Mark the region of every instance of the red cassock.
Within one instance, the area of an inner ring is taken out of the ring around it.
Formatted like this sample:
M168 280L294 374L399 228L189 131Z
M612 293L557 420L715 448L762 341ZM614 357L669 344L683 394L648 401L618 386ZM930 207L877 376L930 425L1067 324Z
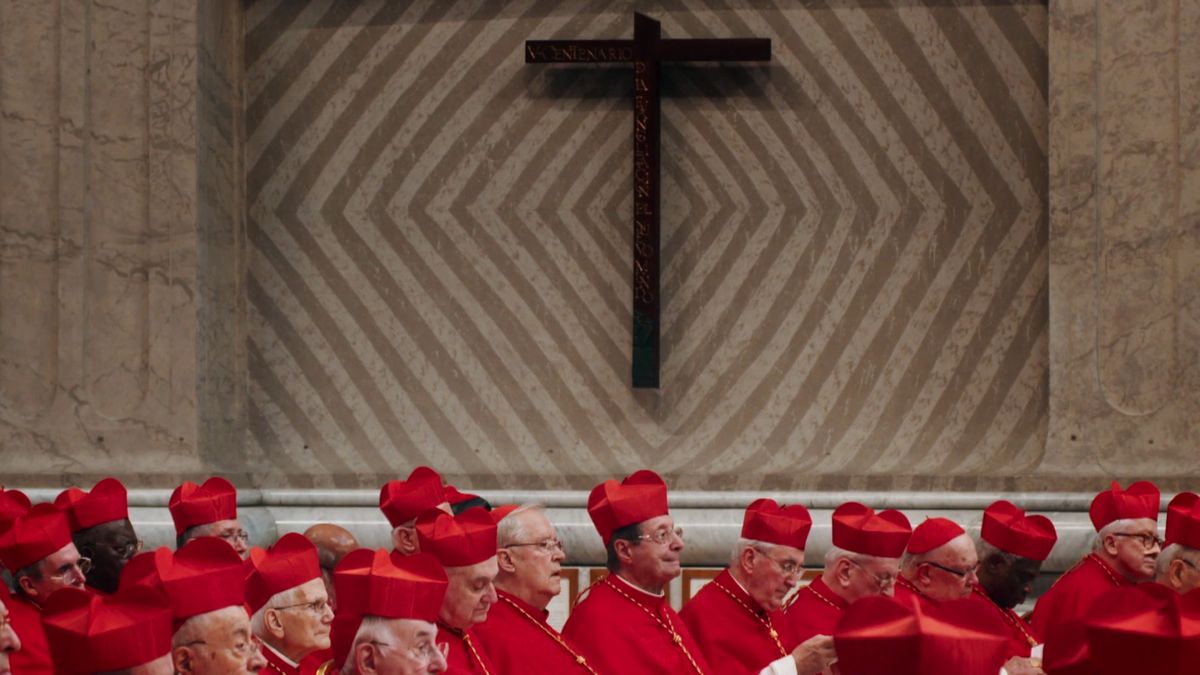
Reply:
M282 673L286 675L315 675L326 671L332 656L331 650L327 649L314 652L305 657L298 665L291 665L286 659L264 643L261 648L261 652L267 664L261 673Z
M261 648L261 652L266 662L266 668L262 670L265 673L281 673L285 675L299 675L300 671L299 667L291 664L282 656L269 646L264 643Z
M626 675L685 675L713 673L692 635L677 613L672 609L664 596L652 595L634 587L613 573L591 587L586 597L578 603L564 627L563 636L580 651L598 672Z
M479 640L472 629L462 630L452 628L438 621L437 645L448 644L446 655L448 667L445 672L449 675L501 675L502 671L498 671L487 656L479 647Z
M724 675L744 675L758 673L774 661L789 656L799 643L782 611L767 612L745 591L726 569L712 581L704 586L682 609L680 616L703 652L705 658L715 672Z
M597 672L547 621L548 613L502 590L497 590L499 601L491 607L486 621L471 628L478 640L478 645L495 666L497 674L520 673L531 675L553 675Z
M11 626L23 645L20 650L10 654L10 666L14 675L49 675L55 672L50 655L47 641L42 626L40 609L28 600L14 596L3 599L9 613L9 619Z
M1089 554L1057 580L1055 584L1037 601L1031 620L1036 635L1049 636L1049 627L1082 620L1096 598L1112 588L1135 585L1093 554Z
M894 588L894 599L897 601L912 607L920 606L924 608L938 603L922 594L909 580L902 576L897 576Z
M1001 607L993 601L984 589L978 584L972 587L971 599L992 608L1000 617L1011 631L1009 657L1018 657L1027 658L1031 656L1031 648L1042 642L1035 634L1032 627L1011 609Z
M817 635L832 635L845 610L849 605L845 600L833 593L820 577L798 591L794 600L785 610L785 616L799 644Z

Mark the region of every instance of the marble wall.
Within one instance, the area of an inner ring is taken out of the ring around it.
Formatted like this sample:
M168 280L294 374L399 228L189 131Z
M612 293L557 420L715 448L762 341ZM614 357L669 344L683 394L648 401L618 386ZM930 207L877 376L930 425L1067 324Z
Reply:
M145 0L0 2L0 483L54 486L115 473L148 488L220 471L246 487L369 487L419 461L443 465L453 479L482 487L575 488L646 463L693 489L1088 490L1110 477L1157 477L1166 487L1195 487L1200 422L1200 6L1184 1L818 2L783 10L767 3L617 3L345 2ZM655 13L669 36L767 35L776 46L773 66L681 71L668 91L664 137L665 377L661 393L628 391L628 130L623 74L526 68L518 59L524 38L628 36L632 9Z

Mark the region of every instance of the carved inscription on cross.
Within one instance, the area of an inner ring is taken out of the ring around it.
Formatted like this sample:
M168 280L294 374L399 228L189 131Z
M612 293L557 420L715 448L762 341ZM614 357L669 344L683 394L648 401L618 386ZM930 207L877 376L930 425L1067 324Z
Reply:
M659 344L660 302L660 106L659 67L662 62L741 61L770 61L771 40L763 38L707 39L661 39L660 22L635 12L633 40L528 40L525 47L525 63L633 63L634 149L633 280L633 314L632 387L637 388L658 388L660 384Z

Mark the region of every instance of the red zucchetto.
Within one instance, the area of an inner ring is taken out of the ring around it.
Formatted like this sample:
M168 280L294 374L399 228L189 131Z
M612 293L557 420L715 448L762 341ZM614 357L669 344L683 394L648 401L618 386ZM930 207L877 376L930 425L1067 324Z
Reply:
M520 507L519 505L508 504L506 505L501 505L494 508L490 511L490 514L497 526L502 520Z
M1123 675L1129 673L1152 673L1156 675L1193 675L1200 660L1200 593L1194 591L1181 595L1166 586L1154 583L1146 583L1117 589L1103 595L1093 606L1086 620L1089 660L1095 675Z
M1157 521L1160 503L1160 492L1154 484L1147 481L1141 481L1131 484L1127 490L1122 490L1118 482L1113 481L1110 489L1099 493L1092 501L1089 511L1090 518L1097 532L1107 525L1118 520L1148 518Z
M68 488L58 495L53 502L65 513L73 533L104 523L128 518L128 501L126 487L118 480L112 477L98 481L89 493L77 487Z
M1056 530L1049 518L1039 515L1026 515L1024 511L1007 501L1001 500L994 503L985 510L981 530L981 538L1002 551L1035 561L1044 561L1049 555L1057 540Z
M883 558L899 558L903 553L912 535L912 529L909 521L904 514L896 510L885 510L877 513L871 508L857 502L847 502L838 507L832 514L832 541L834 546L851 552Z
M401 526L413 520L422 513L447 501L446 494L440 475L430 467L420 466L413 470L405 481L395 480L389 481L382 486L380 493L379 507L393 528Z
M1008 657L1007 628L997 614L981 604L968 600L956 600L933 606L905 605L887 596L874 596L859 600L847 608L834 633L839 672L846 675L995 675Z
M171 605L161 593L149 587L132 587L107 597L76 588L61 589L51 595L42 613L42 623L56 673L63 675L79 675L126 670L161 658L170 652L173 632Z
M964 534L963 528L956 523L946 518L936 517L927 519L916 527L913 531L906 550L911 554L923 554L944 545L955 538Z
M176 625L191 617L231 606L243 606L245 602L245 575L244 562L235 550L226 541L213 537L197 537L175 552L165 547L133 557L122 572L120 589L143 585L161 590L170 601Z
M482 562L496 555L497 547L497 525L489 512L481 507L473 507L456 516L452 516L438 509L432 509L419 516L415 525L421 551L432 554L446 567L463 567Z
M0 525L0 561L8 570L15 572L41 560L61 549L72 542L70 529L66 517L54 504L43 503L32 507L22 515Z
M1194 549L1200 549L1200 496L1190 492L1182 492L1175 496L1168 506L1165 539L1166 545L1177 544Z
M168 506L174 522L176 534L180 535L191 527L237 518L237 499L236 488L226 479L219 477L211 477L201 485L188 481L177 487L171 495Z
M812 524L811 516L804 506L798 504L781 507L772 499L757 499L745 511L741 533L742 538L804 550Z
M348 655L363 618L370 616L392 619L413 619L432 623L437 621L448 585L448 579L438 560L429 554L421 553L407 556L390 555L384 550L358 549L347 554L334 570L334 582L338 603L331 634L334 671L341 667Z
M610 479L594 487L589 495L587 506L589 515L606 546L617 529L645 521L668 513L667 486L661 477L655 472L643 469L630 475L620 482Z
M300 533L287 533L268 549L252 548L244 564L245 572L246 603L252 614L258 611L276 594L294 588L312 580L321 578L318 552L314 544Z

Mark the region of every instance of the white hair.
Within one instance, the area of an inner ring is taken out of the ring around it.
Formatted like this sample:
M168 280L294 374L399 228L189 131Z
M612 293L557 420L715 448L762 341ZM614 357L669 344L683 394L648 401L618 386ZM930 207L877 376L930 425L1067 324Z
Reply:
M503 548L524 539L526 535L523 519L516 517L521 514L529 512L535 512L544 513L544 507L537 503L523 504L505 516L497 525L497 538L498 548Z
M172 649L178 648L195 642L204 641L213 628L213 624L225 619L230 611L245 611L241 605L231 605L218 609L190 617L183 622L175 631L172 638Z
M358 672L355 655L357 648L361 644L371 642L385 642L387 637L387 626L390 619L374 616L366 616L362 620L355 635L350 652L344 663L341 671L342 675L354 675Z
M877 561L884 561L893 560L887 558L854 552L831 545L826 551L824 560L826 569L832 568L839 559L846 558L857 564L869 563Z
M1172 543L1161 550L1156 562L1156 578L1161 581L1165 579L1171 563L1176 559L1186 560L1192 562L1187 558L1192 554L1198 553L1197 549L1187 547L1177 543Z
M771 543L762 541L744 538L739 538L736 543L731 552L730 559L730 567L736 567L739 563L742 551L748 548L754 548L759 551L765 553L770 553L776 545Z
M1092 547L1093 552L1100 552L1104 550L1104 541L1107 536L1114 534L1119 534L1123 533L1129 529L1138 525L1137 519L1120 519L1107 524L1098 531L1093 542Z
M251 632L261 639L266 639L265 620L265 612L269 609L275 609L300 603L303 599L300 586L296 586L277 593L270 597L264 606L253 614L251 618Z

